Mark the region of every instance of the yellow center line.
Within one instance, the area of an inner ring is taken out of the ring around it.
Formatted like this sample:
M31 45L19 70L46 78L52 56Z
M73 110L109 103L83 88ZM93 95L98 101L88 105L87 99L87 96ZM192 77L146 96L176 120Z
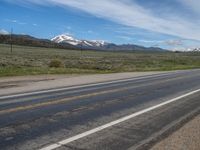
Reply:
M122 91L129 89L130 87L129 88L127 87L128 88L123 88L119 89L109 90L100 92L96 92L91 94L87 94L79 96L76 96L68 98L57 100L56 101L44 102L36 104L28 105L26 106L22 106L14 108L4 110L0 111L0 115L4 114L11 113L15 112L20 111L31 109L42 107L50 105L65 103L65 102L78 99L84 98L88 98L94 96L110 93Z
M123 91L130 89L136 86L131 86L133 87L128 87L116 89L104 91L92 93L78 96L71 97L58 100L51 101L38 103L37 104L33 104L24 106L20 106L15 108L13 108L2 110L0 111L0 115L22 111L30 109L38 108L43 107L50 105L60 104L73 100L75 100L83 98L87 98L99 95L111 93ZM159 83L163 83L169 81L174 80L178 78L180 78L182 77L177 77L177 78L169 79L161 81L154 82L153 84ZM144 86L151 85L152 83L150 84L141 84ZM138 87L137 85L136 87ZM140 86L141 88L141 85Z

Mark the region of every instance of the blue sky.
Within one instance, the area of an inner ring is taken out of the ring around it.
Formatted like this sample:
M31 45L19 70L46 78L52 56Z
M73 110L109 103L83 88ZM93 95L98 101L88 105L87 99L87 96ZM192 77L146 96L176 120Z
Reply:
M42 0L0 0L0 32L3 33L9 32L12 27L15 33L20 34L28 34L36 37L49 39L59 34L69 34L77 38L82 39L104 40L109 42L113 42L119 44L137 44L147 46L157 46L174 50L182 50L195 47L200 47L200 5L199 0Z

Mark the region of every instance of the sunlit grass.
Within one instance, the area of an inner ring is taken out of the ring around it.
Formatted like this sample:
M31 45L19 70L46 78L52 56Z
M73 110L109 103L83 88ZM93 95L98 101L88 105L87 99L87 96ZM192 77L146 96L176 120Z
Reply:
M53 49L33 47L18 46L14 46L12 55L10 52L9 45L0 45L0 76L28 75L45 74L79 74L100 73L123 72L146 71L161 71L187 69L200 68L200 53L183 53L161 52L111 52L83 51L83 52L76 50ZM50 64L53 60L58 60L62 64L56 68L52 68Z

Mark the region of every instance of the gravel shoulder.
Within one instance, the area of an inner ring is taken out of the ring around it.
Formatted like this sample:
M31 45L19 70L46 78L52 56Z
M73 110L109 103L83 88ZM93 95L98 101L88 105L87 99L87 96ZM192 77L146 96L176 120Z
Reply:
M164 139L158 143L154 145L151 149L152 150L199 150L200 146L200 115L199 115L194 118L194 119L187 123L182 127L173 133L168 137Z
M53 88L57 88L69 86L73 86L87 84L110 81L123 79L137 77L142 76L159 74L165 72L128 72L126 73L120 73L104 74L84 75L50 75L34 76L14 77L8 77L0 78L0 96L3 95L8 95L16 93L21 93L35 91L44 90Z

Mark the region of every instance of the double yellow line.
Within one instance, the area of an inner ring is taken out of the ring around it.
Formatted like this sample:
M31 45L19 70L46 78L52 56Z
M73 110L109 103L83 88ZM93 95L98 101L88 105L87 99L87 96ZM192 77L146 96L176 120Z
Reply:
M98 92L88 94L77 96L66 98L58 100L51 101L38 103L37 104L33 104L24 106L20 106L15 108L13 108L2 110L0 111L0 115L22 111L30 109L38 108L47 106L52 105L60 104L70 101L80 99L87 98L100 95L105 94L117 92L124 91L130 89L134 87L138 87L145 86L153 84L162 83L173 80L176 80L178 78L183 78L181 77L175 77L177 78L169 79L161 81L153 82L155 83L145 84L145 83L139 86L135 86L122 88L110 90Z
M58 100L51 101L39 103L25 106L15 107L17 108L12 108L4 110L2 110L0 111L0 115L11 113L18 112L18 111L22 111L30 109L38 108L47 106L51 105L60 104L73 100L84 98L87 98L99 95L111 93L122 91L129 89L131 87L127 88L129 87L125 88L123 88L111 90L104 91L92 93L91 94L87 94L78 96L71 97Z

